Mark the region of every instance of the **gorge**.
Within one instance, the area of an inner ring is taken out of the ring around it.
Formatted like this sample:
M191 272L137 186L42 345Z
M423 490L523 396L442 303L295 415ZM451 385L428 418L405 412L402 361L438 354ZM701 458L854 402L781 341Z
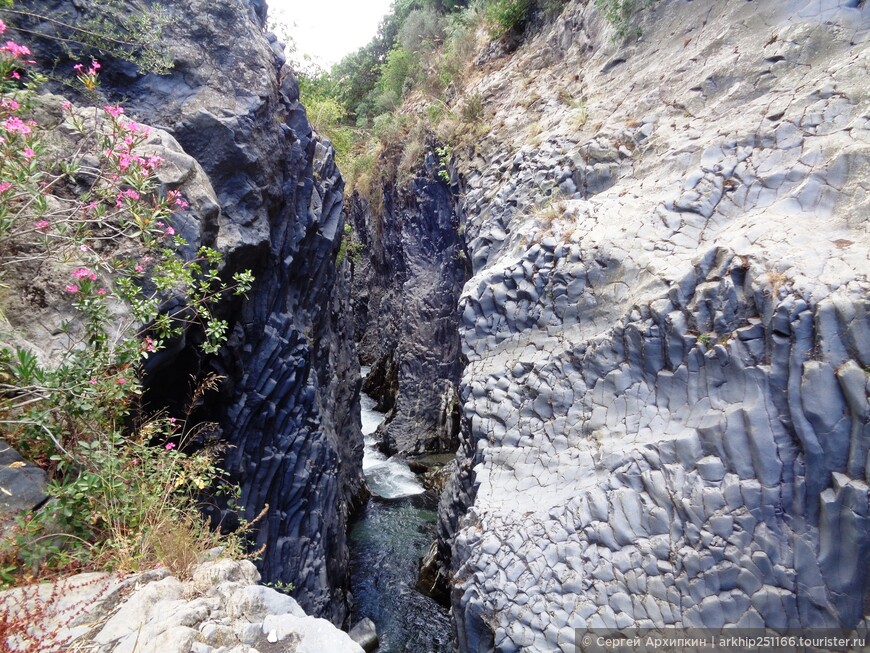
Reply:
M403 593L418 615L430 612L434 634L425 642L381 632L389 651L458 648L459 652L576 652L585 629L704 627L852 629L863 627L870 579L870 235L868 227L870 8L859 0L665 0L633 3L623 24L606 13L613 3L591 0L530 4L528 20L498 39L478 30L465 76L433 101L417 90L404 97L382 142L362 173L336 164L335 149L305 110L306 98L259 0L171 1L162 46L173 62L167 74L143 74L122 59L104 59L100 96L158 132L150 144L170 163L157 172L165 189L181 189L192 205L172 218L193 248L212 245L224 255L224 276L250 267L256 280L246 299L220 305L230 336L217 355L204 355L194 329L147 361L144 401L181 416L190 378L218 373L225 381L196 408L230 446L223 465L240 490L238 514L225 504L211 514L231 527L268 509L253 531L251 548L265 547L257 566L262 581L289 589L294 602L254 586L254 568L207 563L196 577L234 585L182 625L147 611L151 646L160 651L267 651L279 631L289 650L325 650L316 636L345 637L323 622L314 636L297 629L307 613L345 630ZM61 0L35 0L12 32L31 42L35 59L62 68L73 61L58 39L59 24L81 21L81 7ZM58 347L59 305L14 299L4 307L3 344L24 342L48 360ZM409 567L429 547L421 573L432 594L448 601L450 616L412 588ZM81 630L105 651L122 650L122 638ZM400 459L442 481L426 492ZM456 452L456 459L433 475L427 455ZM84 105L88 99L50 81L46 89ZM401 570L396 578L374 572L385 555ZM180 584L154 576L175 600L186 594ZM58 283L39 277L47 297L60 296ZM231 643L213 636L212 622L227 627ZM59 116L60 97L46 100L46 113ZM133 587L107 580L116 598ZM285 631L267 625L289 614ZM329 650L359 650L348 639ZM241 595L257 609L244 618ZM343 238L360 244L356 251L341 250Z

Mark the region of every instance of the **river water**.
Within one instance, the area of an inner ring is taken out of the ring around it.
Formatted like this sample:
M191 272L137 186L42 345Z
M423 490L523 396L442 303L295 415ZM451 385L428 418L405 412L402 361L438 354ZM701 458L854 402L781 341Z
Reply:
M415 589L419 561L435 538L437 498L431 491L426 491L405 463L399 458L387 458L374 447L376 441L372 434L383 419L384 415L373 410L375 401L362 394L362 426L366 444L363 463L363 469L372 497L350 531L351 567L351 588L354 598L352 623L368 616L376 624L380 642L378 653L452 653L452 628L447 609Z

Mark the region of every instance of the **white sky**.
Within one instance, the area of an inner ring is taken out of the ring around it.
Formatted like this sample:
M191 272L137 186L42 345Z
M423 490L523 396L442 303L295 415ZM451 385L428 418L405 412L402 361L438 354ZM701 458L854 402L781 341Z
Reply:
M311 55L316 62L328 69L344 56L367 44L376 33L378 24L389 10L392 0L267 0L270 16L289 26L297 47L298 58L305 54Z

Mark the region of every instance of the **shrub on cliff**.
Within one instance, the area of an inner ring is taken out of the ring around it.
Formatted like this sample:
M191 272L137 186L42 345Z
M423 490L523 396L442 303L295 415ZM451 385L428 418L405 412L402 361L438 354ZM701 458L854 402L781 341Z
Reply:
M500 36L518 29L524 24L531 9L534 5L534 0L488 0L486 7L486 15L492 26L493 36Z
M344 123L347 116L347 109L334 97L329 86L329 81L319 69L299 75L298 79L301 97L303 97L308 119L314 129L331 142L335 150L337 161L341 167L346 164L353 142L353 130Z
M598 10L602 12L603 16L614 29L616 38L623 38L633 33L636 37L640 35L640 28L631 29L631 19L643 8L647 8L653 6L654 0L595 0L595 5Z
M161 190L156 173L164 161L150 148L152 129L128 119L120 106L81 108L35 95L39 80L29 75L30 53L27 47L8 40L0 52L0 282L25 293L38 275L48 276L47 293L56 288L59 295L46 298L71 316L59 326L65 345L41 356L22 344L0 348L0 435L49 471L52 477L49 505L35 515L24 515L0 544L0 583L72 564L134 569L163 562L182 572L197 552L218 542L203 524L198 505L204 491L221 481L215 458L221 451L204 436L213 429L190 421L190 413L203 392L214 388L218 378L210 377L197 388L185 416L145 415L139 400L144 362L192 327L201 330L204 351L215 353L226 337L227 323L212 316L212 307L223 295L245 293L253 280L247 271L222 280L220 253L205 247L186 259L178 253L188 247L173 225L174 216L189 207L178 190ZM96 98L100 65L75 65L78 82ZM59 111L61 122L49 130L38 118Z
M103 0L93 3L76 3L70 20L64 21L40 14L29 3L10 0L0 0L0 14L8 20L15 20L22 33L46 37L58 44L69 58L75 58L71 49L75 48L85 55L107 55L135 63L143 72L164 73L172 68L172 60L160 45L163 32L171 19L159 3L131 8L129 4L120 0Z

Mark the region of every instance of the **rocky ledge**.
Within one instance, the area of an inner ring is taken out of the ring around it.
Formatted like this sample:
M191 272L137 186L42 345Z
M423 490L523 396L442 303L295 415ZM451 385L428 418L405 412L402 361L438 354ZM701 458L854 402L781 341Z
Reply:
M0 593L0 607L5 612L4 634L25 650L32 638L39 642L40 651L53 652L83 650L104 653L269 653L280 650L284 653L362 653L362 648L327 620L306 615L295 600L270 588L257 585L260 575L251 561L216 559L194 566L189 581L183 582L164 570L124 577L107 574L81 574L57 582L18 588Z

